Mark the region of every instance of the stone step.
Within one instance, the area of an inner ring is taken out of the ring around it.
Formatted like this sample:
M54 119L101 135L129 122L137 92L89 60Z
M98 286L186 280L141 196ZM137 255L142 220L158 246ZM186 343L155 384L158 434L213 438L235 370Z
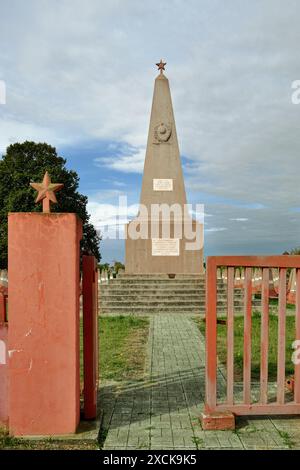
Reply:
M190 297L205 298L205 292L197 290L175 290L171 289L167 290L160 289L154 290L132 290L116 289L114 290L104 290L99 292L99 298L108 297L120 296L124 297L126 296L143 298L146 297L160 297L165 298L177 296L185 297L190 298ZM227 301L227 292L218 292L218 299L220 300ZM234 296L235 299L243 300L244 297L241 293L237 292Z
M181 285L183 286L190 285L201 286L205 286L205 282L204 281L188 280L178 280L180 281L172 280L153 280L155 279L148 280L144 280L138 279L140 280L128 280L124 281L120 280L114 280L106 282L100 283L100 286L105 286L118 285L122 286L137 285L141 286L150 285L175 286ZM224 285L221 283L217 285Z
M190 281L201 282L205 281L205 277L203 276L183 276L179 277L179 275L174 277L162 276L151 276L141 275L139 276L120 276L114 277L112 276L108 279L111 281L120 281L124 282L129 281L137 281L144 280L149 282L154 281L165 282L174 281L181 282ZM223 279L219 279L217 280L223 282Z
M180 302L182 303L174 302L164 303L156 302L152 302L138 303L140 302L132 303L130 302L126 304L116 302L112 303L106 303L104 302L101 306L100 311L104 310L108 311L116 308L120 310L125 309L131 309L136 310L136 309L147 312L150 308L156 311L162 311L170 309L182 310L191 309L196 311L200 310L204 312L205 310L205 305L201 304L197 304L197 302ZM237 310L242 308L240 306L236 306ZM220 305L219 307L223 309Z
M205 286L199 286L192 284L184 284L186 285L178 284L163 284L131 284L127 285L117 284L105 284L107 285L102 284L99 289L99 291L107 291L122 290L127 289L125 290L147 291L151 290L160 291L166 291L170 290L174 291L183 290L185 291L194 290L198 292L205 292ZM226 286L217 286L217 292L219 293L227 292ZM239 288L234 289L234 293L244 293L244 290Z
M109 300L102 299L101 304L102 307L119 306L142 306L140 307L147 306L157 306L161 307L168 306L201 306L205 307L205 301L195 300L189 299L181 300L183 299L177 300L167 300L165 299L160 301L154 298L155 299L145 299L125 301L123 299L119 300L115 299L113 300L109 299ZM234 301L234 306L243 308L243 302L238 301ZM222 301L218 301L216 306L225 307L226 309L226 303Z
M181 285L181 284L176 285L172 284L165 285L161 284L153 284L149 285L145 284L146 285L140 284L141 285L135 284L126 285L114 284L109 284L107 285L101 285L98 291L109 291L122 290L122 291L126 290L130 291L135 290L140 292L143 291L148 291L152 290L159 291L177 291L179 290L184 291L188 291L193 290L199 292L206 292L205 286L199 286L192 284ZM220 293L227 292L226 287L222 286L217 286L217 292ZM244 291L238 288L233 291L236 293L243 293Z
M130 311L119 310L111 311L112 310L100 312L100 315L115 316L129 315L136 316L152 316L158 314L170 314L183 315L196 317L197 315L204 317L205 313L198 310L196 311L188 311L184 310L176 311L173 309L169 309L171 310L159 311L155 310L141 311L142 310ZM218 315L222 315L221 313Z
M195 296L200 297L205 297L205 293L200 291L192 290L188 291L176 290L171 290L166 291L162 289L158 290L151 290L147 291L143 290L138 291L134 290L127 290L119 289L112 291L103 291L99 292L99 297L104 297L108 296L110 297L122 295L128 295L138 297L153 297L151 296L167 297L174 296L191 297ZM222 296L223 298L223 293Z
M168 294L169 295L163 294L153 294L149 295L146 293L135 295L128 294L128 292L121 292L117 294L112 294L104 293L98 297L99 299L106 300L122 300L126 302L130 300L145 299L145 300L149 299L168 300L166 299L180 300L184 299L191 300L205 300L205 296L197 294L184 295L180 295L180 293Z
M182 289L174 290L162 290L164 289L156 290L142 290L117 289L113 290L104 290L99 292L99 298L107 297L122 296L126 296L145 297L165 297L176 296L187 297L189 298L195 296L199 298L205 298L205 292L197 290L180 290ZM227 301L227 292L218 292L218 299L222 299L223 301ZM240 293L235 293L234 298L243 300L244 296Z
M127 290L131 289L138 290L170 290L168 289L175 290L194 290L201 291L205 292L205 285L201 286L193 284L194 283L188 284L163 284L160 283L156 284L129 284L125 285L121 284L109 284L105 285L103 284L99 286L99 290L102 291L118 289ZM226 287L222 286L217 287L218 292L227 292ZM235 289L235 292L243 292L243 289Z
M155 292L151 293L147 292L135 293L131 293L122 291L118 291L113 293L109 292L104 292L99 295L100 300L111 300L115 299L120 300L127 301L139 299L158 299L167 300L169 299L180 300L185 298L190 300L194 299L201 301L205 301L205 294L197 292L191 293L192 292L185 293L187 292L173 292L169 293L163 292L159 293ZM218 301L227 302L227 295L218 295ZM243 302L243 296L235 295L234 299Z
M205 315L205 309L197 307L187 307L189 306L181 307L172 306L170 307L160 307L162 308L154 307L146 307L142 308L138 306L136 307L117 307L113 306L108 308L101 308L100 314L109 315L120 315L124 314L143 315L148 315L162 313L186 314L189 315ZM217 308L217 315L226 315L226 311L222 308ZM236 309L235 314L242 314L244 311Z
M168 274L133 274L119 273L116 279L142 279L140 278L147 279L157 279L162 280L167 279L171 279ZM205 274L175 274L175 279L205 279Z
M173 301L165 302L154 302L156 301L145 302L133 301L128 303L124 303L116 301L102 303L102 308L121 307L119 308L126 307L138 307L142 309L149 307L157 308L174 307L189 307L193 308L198 307L204 307L204 305L196 302L183 301L171 302Z

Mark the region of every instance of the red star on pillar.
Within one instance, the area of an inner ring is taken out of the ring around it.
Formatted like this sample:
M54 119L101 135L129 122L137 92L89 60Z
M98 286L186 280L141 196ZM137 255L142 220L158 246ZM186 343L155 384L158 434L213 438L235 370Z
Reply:
M30 183L30 186L34 188L38 193L37 197L35 201L37 203L43 200L43 212L50 212L50 201L57 204L57 198L56 200L55 192L61 189L64 185L60 183L52 183L50 176L46 170L42 183Z

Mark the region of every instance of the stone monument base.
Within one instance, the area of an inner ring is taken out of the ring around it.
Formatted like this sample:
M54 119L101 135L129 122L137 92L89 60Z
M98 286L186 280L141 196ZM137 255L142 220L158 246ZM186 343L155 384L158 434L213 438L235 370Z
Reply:
M100 315L147 315L151 316L157 314L186 314L190 316L205 316L205 274L166 273L158 274L131 274L121 273L115 278L101 282L99 292L99 308ZM217 283L218 297L217 311L219 316L223 317L227 310L227 284L220 278ZM243 315L244 305L244 295L242 289L235 289L234 299L235 311L235 315ZM252 303L253 309L260 310L260 300L253 298Z
M185 236L176 237L176 230L180 228L179 233L184 234L184 222L170 222L170 233L168 237L162 236L162 222L157 223L157 238L152 235L147 238L142 238L134 239L132 234L138 232L137 228L140 224L143 231L145 227L148 234L152 233L151 221L141 222L136 218L125 227L126 231L125 252L125 274L152 274L156 275L165 274L197 274L199 275L204 273L203 262L203 225L193 219L189 221L192 233L195 234L193 239L189 239ZM196 238L198 240L197 245L197 249L190 249L195 242Z

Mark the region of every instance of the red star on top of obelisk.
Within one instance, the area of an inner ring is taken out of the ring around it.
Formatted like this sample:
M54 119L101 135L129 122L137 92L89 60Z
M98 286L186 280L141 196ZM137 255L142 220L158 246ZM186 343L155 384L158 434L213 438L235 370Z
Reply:
M162 58L159 63L156 63L156 65L160 71L161 75L163 73L163 69L164 71L165 69L166 62L165 64L162 60Z
M61 189L64 185L61 183L52 183L50 176L46 170L42 183L30 183L30 186L34 188L38 193L37 197L35 201L37 203L43 200L43 212L50 212L50 201L57 204L57 198L56 200L55 192Z

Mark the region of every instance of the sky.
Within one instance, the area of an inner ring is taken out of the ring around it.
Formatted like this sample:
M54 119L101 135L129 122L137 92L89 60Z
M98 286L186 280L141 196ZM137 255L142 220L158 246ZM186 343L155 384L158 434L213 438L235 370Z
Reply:
M188 201L193 204L205 204L205 255L238 254L276 254L300 245L300 105L292 102L293 82L300 80L299 31L300 4L299 0L225 0L154 0L150 1L120 0L0 0L0 81L6 85L6 104L0 104L0 155L4 154L8 144L30 140L55 145L59 154L67 159L67 166L77 171L80 177L80 191L88 196L91 220L98 229L109 225L118 205L118 196L126 195L131 206L130 213L134 216L139 200L154 81L157 74L155 63L162 59L167 62L166 71L170 84ZM124 259L124 240L108 240L101 242L102 259L106 262Z

